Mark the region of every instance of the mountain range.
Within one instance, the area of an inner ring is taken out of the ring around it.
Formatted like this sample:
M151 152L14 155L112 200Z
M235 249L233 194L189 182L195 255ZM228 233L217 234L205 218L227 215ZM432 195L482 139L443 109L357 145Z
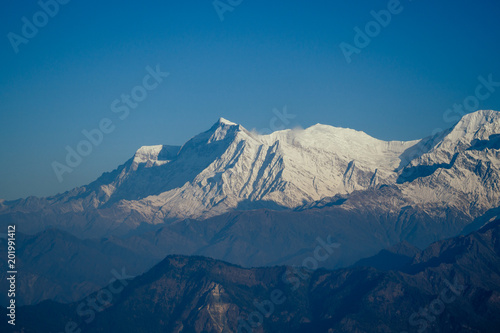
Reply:
M317 124L304 130L285 130L266 135L259 135L222 118L207 131L196 136L181 146L142 146L132 158L112 172L104 174L91 184L48 198L30 198L13 201L3 201L0 210L3 220L14 216L22 222L26 231L35 232L51 225L90 237L121 235L136 229L143 223L153 225L176 222L187 218L199 220L241 209L269 208L274 209L295 209L335 195L345 195L386 185L397 186L405 196L419 205L448 203L474 218L498 203L498 150L500 143L500 117L497 111L478 111L464 117L453 127L432 137L413 141L381 141L359 131ZM472 205L464 205L464 201L469 201ZM465 206L472 206L469 212Z
M285 130L263 135L221 118L209 130L194 137L181 147L161 145L140 147L131 159L88 185L46 198L31 197L12 201L0 201L0 227L15 223L21 239L18 256L26 271L26 288L18 293L22 304L32 304L49 299L65 302L76 301L86 294L104 286L109 279L110 270L99 267L121 268L125 266L134 275L144 272L168 255L189 255L210 257L246 267L302 264L321 241L340 246L317 266L330 269L346 267L402 242L409 248L424 248L434 242L477 230L499 215L500 139L500 112L482 110L466 115L451 128L424 139L412 141L381 141L359 131L317 124L306 129ZM60 269L50 270L49 262L57 262L58 267L70 267L73 274ZM0 274L0 286L6 283L4 269ZM0 254L7 248L1 244ZM74 273L80 271L92 272L88 274Z
M420 252L407 244L401 244L365 260L352 267L330 271L322 269L312 271L304 267L277 266L264 268L244 268L205 257L191 256L168 256L146 273L134 278L125 275L122 288L117 281L75 303L65 304L48 301L18 309L18 316L23 319L13 332L36 333L60 332L66 327L87 332L326 332L498 332L500 307L500 220L495 220L474 233L437 242ZM383 256L386 260L388 255L406 258L393 267L375 268Z

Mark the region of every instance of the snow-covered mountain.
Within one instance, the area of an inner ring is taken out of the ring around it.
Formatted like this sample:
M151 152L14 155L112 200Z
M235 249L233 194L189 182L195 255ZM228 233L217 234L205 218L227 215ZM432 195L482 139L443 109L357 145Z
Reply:
M265 207L275 209L293 209L310 205L327 198L388 185L397 187L408 201L415 205L438 205L454 207L473 219L489 209L500 206L499 176L500 172L500 113L495 111L478 111L464 117L450 129L431 137L413 141L384 141L376 139L363 132L318 124L303 130L285 130L263 135L248 131L242 126L221 118L207 131L196 136L180 147L159 145L141 147L130 160L110 173L105 173L93 183L56 196L42 199L32 197L11 202L4 202L0 208L0 221L23 217L36 213L36 218L30 217L36 231L48 224L69 225L87 222L83 230L93 230L98 234L105 234L112 230L126 231L144 224L158 224L186 219L203 219L237 209L245 210Z
M465 116L441 138L435 142L431 149L413 160L403 168L398 180L404 193L417 202L422 203L432 202L454 207L467 211L474 217L491 208L500 206L500 112L482 110Z
M109 276L102 269L90 281L80 274L66 275L66 267L73 267L75 272L88 269L88 261L75 260L74 254L91 253L94 267L120 267L125 262L139 270L169 254L202 255L249 267L289 264L298 265L311 258L320 239L331 244L340 244L320 266L327 268L345 267L403 241L422 248L435 241L455 236L467 230L472 232L500 215L500 113L495 111L479 111L465 116L453 127L431 137L409 142L387 142L375 139L362 132L318 124L303 130L285 130L262 136L224 119L217 121L209 130L194 137L181 147L163 145L142 147L127 162L88 185L48 198L31 197L14 201L0 201L0 229L11 223L17 224L21 239L30 240L21 244L20 261L35 267L64 262L63 266L50 270L50 278L27 268L30 288L23 290L23 299L31 301L60 296L61 281L65 299L73 299L75 286L107 283ZM46 230L52 226L63 231Z
M417 142L387 142L375 139L362 132L318 124L304 130L285 130L266 135L260 135L248 131L241 126L221 118L212 128L187 142L173 159L168 160L161 157L165 148L161 146L141 147L134 157L131 168L123 170L118 178L110 184L100 185L110 199L115 195L123 199L120 204L126 206L132 205L131 199L144 210L154 208L154 224L168 218L188 217L193 218L204 218L220 214L243 205L255 207L252 203L267 203L272 206L291 208L332 195L349 193L353 191L395 182L397 175L394 170L400 162L399 155ZM135 191L129 195L120 194L119 186L129 181L151 184L150 176L155 178L155 192L141 192ZM137 172L149 168L148 173ZM170 186L175 181L177 186Z

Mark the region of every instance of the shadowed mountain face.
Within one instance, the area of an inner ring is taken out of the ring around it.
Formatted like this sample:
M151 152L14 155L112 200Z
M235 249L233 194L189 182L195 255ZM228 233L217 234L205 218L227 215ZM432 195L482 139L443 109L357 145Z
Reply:
M79 302L67 305L50 302L18 309L17 332L61 332L68 323L87 332L337 332L497 332L500 324L500 221L496 220L472 234L434 243L425 250L414 254L412 260L401 270L383 271L367 267L358 267L329 271L310 271L302 267L276 267L247 269L203 257L170 256L146 273L132 280L126 279L121 289L117 282ZM416 251L405 243L390 252L410 256Z
M377 269L386 271L391 270L403 270L409 267L420 250L405 241L389 248L381 250L377 255L359 260L358 262L353 265L356 267L372 267Z

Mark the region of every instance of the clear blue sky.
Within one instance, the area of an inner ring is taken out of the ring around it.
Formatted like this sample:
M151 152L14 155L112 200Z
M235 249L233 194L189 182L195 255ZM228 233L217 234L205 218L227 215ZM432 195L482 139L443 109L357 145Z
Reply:
M59 7L59 12L15 53L7 34L12 32L21 36L24 16L33 23L33 15L41 10L36 1L5 0L0 16L1 41L0 112L0 198L11 199L32 195L45 196L86 184L130 158L139 146L157 144L181 144L198 133L207 129L221 116L250 129L269 128L274 108L282 109L286 104L288 112L297 116L287 125L307 127L316 123L353 128L384 140L407 140L425 137L436 128L446 128L453 124L442 119L445 110L473 95L480 75L500 81L500 5L498 1L459 1L401 0L402 12L392 15L391 21L348 64L339 46L343 42L354 44L354 27L364 28L373 18L369 11L386 9L389 1L243 1L220 20L211 1L72 1ZM111 119L115 127L81 164L59 182L52 169L52 161L64 163L67 145L74 147L84 138L81 131L96 128L103 117ZM122 120L109 108L112 102L142 82L148 66L157 66L171 74ZM500 88L481 104L479 108L500 110Z

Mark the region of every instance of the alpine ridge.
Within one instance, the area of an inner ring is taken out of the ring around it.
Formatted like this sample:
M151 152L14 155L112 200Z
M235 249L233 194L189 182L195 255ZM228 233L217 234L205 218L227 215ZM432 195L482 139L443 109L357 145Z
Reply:
M221 118L209 130L194 137L181 147L157 145L140 147L130 160L110 173L106 173L91 184L45 199L31 198L6 203L1 209L0 213L17 212L28 213L41 210L45 214L55 213L82 212L90 208L100 210L100 216L105 219L105 210L112 210L117 222L128 224L136 216L147 223L155 224L187 218L199 219L222 214L243 205L247 208L259 207L265 202L270 207L292 208L327 197L395 182L398 174L393 170L401 163L400 154L418 142L387 142L375 139L362 132L318 124L304 130L285 130L266 135L250 132L241 126ZM135 228L138 224L132 224L127 228Z
M56 253L73 253L77 243L96 258L106 257L113 248L112 261L118 263L125 255L135 270L140 271L169 254L202 255L247 267L300 264L314 248L317 238L329 236L342 247L318 266L328 268L345 267L401 242L421 248L440 240L476 230L500 215L500 113L496 111L478 111L464 117L452 127L431 137L409 142L379 140L359 131L318 124L302 130L284 130L261 136L221 117L209 130L194 137L181 146L156 145L139 148L133 157L113 171L106 173L90 184L48 198L30 198L0 202L0 227L15 222L25 238L58 249L32 259L28 254L33 248L27 243L19 258L35 267L39 261L61 260L66 265L73 265L73 256L61 256ZM20 294L26 302L54 298L58 284L66 289L57 291L58 299L75 300L74 288L84 283L95 288L107 277L100 276L89 283L81 275L68 282L53 275L50 282L43 276L33 277L35 289L45 292ZM44 230L56 228L65 232L57 234L58 242L50 242ZM111 260L97 259L99 265L108 266ZM90 251L88 239L97 244Z
M49 225L61 225L52 216L56 214L91 214L94 222L90 225L82 226L84 218L64 227L72 232L84 230L89 235L122 234L135 229L142 223L155 225L189 219L201 220L235 210L260 208L293 209L338 195L345 195L385 185L397 186L406 197L417 204L446 203L474 219L489 209L499 206L499 155L500 117L497 111L477 111L462 118L455 126L431 138L406 142L378 140L360 131L318 124L303 130L284 130L261 136L221 117L208 131L192 138L181 147L162 145L140 147L130 160L90 184L47 198L30 198L3 202L0 208L0 222L13 214L23 215L28 232L37 232Z
M379 140L359 131L318 124L303 130L285 130L263 135L248 131L242 126L221 118L209 130L194 137L181 147L160 145L140 147L130 160L110 173L106 173L91 184L45 199L31 198L10 202L4 202L0 208L2 214L14 212L32 213L41 211L43 215L53 213L82 212L91 209L99 209L101 219L106 219L107 211L112 211L115 217L113 225L120 224L124 230L137 228L139 219L144 223L155 224L188 218L201 219L222 214L242 206L246 208L270 207L293 208L329 197L384 185L399 184L404 193L418 202L448 201L453 205L463 205L465 200L472 200L479 205L474 208L482 211L498 203L498 138L500 131L499 113L495 111L478 111L463 117L453 128L433 138L407 142ZM446 184L436 189L436 184Z

